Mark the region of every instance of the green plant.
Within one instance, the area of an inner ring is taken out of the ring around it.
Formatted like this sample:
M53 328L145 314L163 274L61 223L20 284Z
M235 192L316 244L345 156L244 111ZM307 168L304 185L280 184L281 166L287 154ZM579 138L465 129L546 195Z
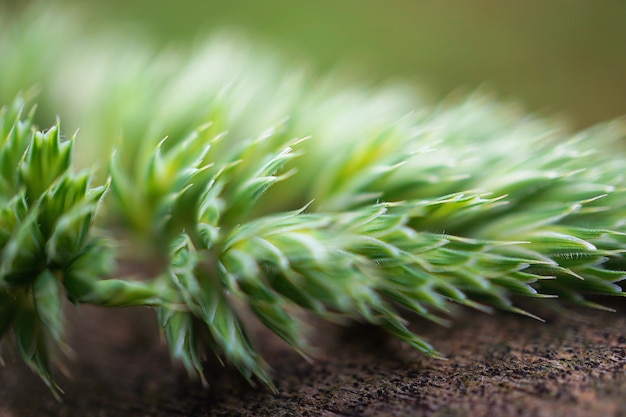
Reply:
M7 92L42 82L42 101L85 123L89 142L62 140L58 121L48 132L37 131L23 95L0 112L0 332L15 334L21 356L54 389L49 363L63 345L62 296L73 302L112 306L153 306L173 355L202 378L202 358L208 349L239 369L246 378L272 386L267 367L248 338L237 309L244 306L300 353L308 352L300 318L292 312L304 309L330 320L360 320L379 325L423 353L436 356L440 353L406 327L405 310L443 324L453 303L489 311L492 307L529 315L512 304L512 296L555 297L598 307L584 297L588 294L624 295L618 284L626 270L625 186L619 145L625 126L615 122L573 135L558 129L555 124L521 115L512 106L493 101L482 92L432 109L392 89L338 88L333 78L314 80L301 72L287 77L282 64L235 41L216 38L199 50L155 54L145 45L118 46L108 37L94 38L98 48L77 39L77 23L47 8L48 27L28 14L2 26L0 76ZM142 281L120 277L126 259L115 251L122 244L147 268ZM66 88L81 71L81 87L75 92ZM74 168L97 163L107 174ZM79 70L67 69L66 62L73 62ZM401 117L413 107L423 110Z

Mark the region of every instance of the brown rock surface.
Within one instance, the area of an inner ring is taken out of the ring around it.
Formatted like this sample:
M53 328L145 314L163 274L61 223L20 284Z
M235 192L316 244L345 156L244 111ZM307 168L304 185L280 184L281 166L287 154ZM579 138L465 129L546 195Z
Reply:
M74 358L66 361L73 378L57 377L65 392L63 403L56 402L40 381L5 348L6 367L0 370L0 417L57 416L104 417L255 416L626 416L626 309L619 305L617 313L578 309L561 314L544 310L545 324L523 317L505 314L491 316L463 310L454 327L448 329L421 322L414 323L415 329L449 357L447 361L426 358L376 329L363 326L344 328L314 321L313 340L320 349L313 364L309 364L263 330L257 330L256 340L274 369L273 375L280 394L274 395L262 387L252 388L234 371L214 363L207 364L210 387L206 389L197 381L191 381L181 369L172 365L165 347L160 343L150 310L106 310L84 307L72 313Z

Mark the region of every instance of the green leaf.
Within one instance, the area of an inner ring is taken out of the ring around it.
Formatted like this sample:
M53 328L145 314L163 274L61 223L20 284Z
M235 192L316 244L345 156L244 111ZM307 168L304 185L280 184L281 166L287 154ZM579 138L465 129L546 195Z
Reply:
M55 342L60 343L63 341L64 326L63 319L61 298L62 296L61 287L58 282L57 277L48 270L44 270L36 279L33 286L33 301L38 319L44 326Z
M50 347L47 339L46 330L38 320L36 313L33 309L20 309L16 316L15 320L14 331L17 343L19 353L24 361L31 369L37 373L50 389L53 394L58 400L60 389L54 381L49 366Z
M172 357L181 361L190 375L196 375L200 377L205 387L207 384L203 374L202 359L204 357L201 345L197 335L200 320L187 313L160 308L158 310L158 320L160 325L163 329Z
M69 169L74 137L67 141L62 141L59 133L60 129L59 122L57 124L44 133L40 132L35 133L22 161L19 166L20 182L26 189L26 195L30 204L36 202L44 192L60 177Z
M22 221L3 249L0 261L0 276L3 280L15 285L32 284L41 271L45 268L46 259L44 249L44 239L38 226L36 212L31 212Z

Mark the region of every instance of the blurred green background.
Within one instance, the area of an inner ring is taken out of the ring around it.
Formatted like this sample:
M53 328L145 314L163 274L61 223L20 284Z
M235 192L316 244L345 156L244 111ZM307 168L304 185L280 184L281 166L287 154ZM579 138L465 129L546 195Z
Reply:
M503 96L519 99L530 109L547 114L562 113L578 127L626 114L626 0L317 0L313 1L265 0L202 1L198 0L110 0L90 3L93 22L107 26L116 24L139 25L158 43L183 42L220 27L231 27L270 41L295 58L305 58L323 70L348 62L370 79L405 78L415 81L437 99L458 88L471 89L484 83Z
M561 114L577 128L626 114L626 0L325 0L305 1L283 0L233 0L227 1L173 0L118 0L96 1L61 0L70 9L78 4L87 11L91 24L112 29L121 25L133 28L159 44L185 43L220 28L233 28L277 46L288 57L307 60L315 67L323 71L349 63L360 78L375 82L391 78L413 80L436 100L459 88L469 90L484 84L503 97L521 101L528 109L549 115ZM20 0L12 0L19 8Z

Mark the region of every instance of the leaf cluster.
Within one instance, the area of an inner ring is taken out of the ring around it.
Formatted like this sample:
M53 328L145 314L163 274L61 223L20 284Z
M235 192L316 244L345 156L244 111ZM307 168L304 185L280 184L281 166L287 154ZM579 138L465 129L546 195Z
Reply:
M62 300L106 306L152 306L172 354L192 373L203 377L202 361L208 350L239 369L246 378L272 387L269 369L247 334L243 310L251 311L259 320L304 356L309 350L303 330L302 311L340 322L355 320L377 324L416 349L434 357L441 354L407 327L406 312L446 325L456 304L487 311L495 308L531 315L514 305L515 297L558 298L597 307L587 295L624 295L619 284L626 272L626 193L619 142L624 140L624 125L614 122L572 135L549 121L534 119L480 92L433 107L424 105L392 89L338 88L334 80L287 73L280 60L257 54L247 45L216 37L194 51L153 53L147 46L131 44L121 51L115 41L97 38L99 49L73 42L74 53L58 48L58 53L76 57L84 71L75 101L92 105L77 106L59 98L59 108L88 124L86 141L73 159L74 137L63 141L58 122L46 132L33 128L34 112L23 117L24 100L18 99L0 112L0 336L12 330L23 358L53 387L49 363L64 344ZM0 41L0 51L13 60L0 63L0 80L25 88L13 68L28 67L34 82L48 79L51 92L68 82L68 76L47 52L39 56L32 51L47 50L46 38L71 40L78 31L71 23L44 29L28 14L6 29L14 41ZM125 279L114 261L128 260L119 248L130 243L131 257L149 253L144 280ZM76 168L96 162L107 172L102 186L90 185L103 174ZM43 88L43 103L55 99ZM111 59L115 52L129 59ZM97 217L102 230L92 227Z

